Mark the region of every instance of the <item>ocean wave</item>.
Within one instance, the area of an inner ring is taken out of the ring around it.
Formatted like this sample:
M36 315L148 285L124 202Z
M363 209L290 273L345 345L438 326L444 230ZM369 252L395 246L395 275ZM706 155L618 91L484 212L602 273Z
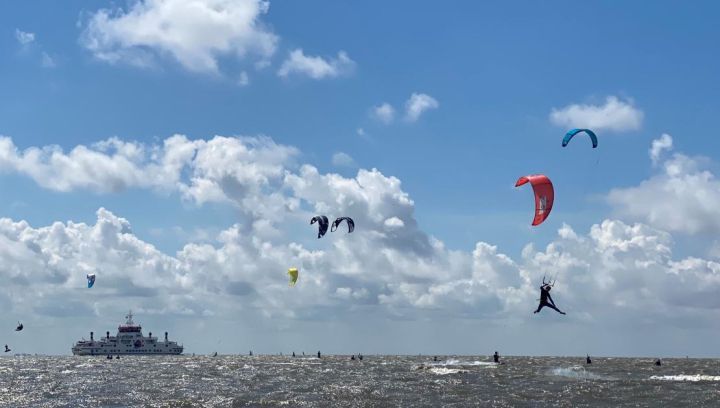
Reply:
M589 372L585 368L581 366L574 366L570 367L558 367L554 368L549 371L550 374L556 376L574 379L591 380L611 380L614 378L603 376Z
M454 374L463 373L467 373L468 371L469 370L460 369L456 369L440 367L434 367L427 370L430 372L434 374L443 375Z
M680 381L699 382L701 381L716 382L720 381L720 376L716 376L699 374L689 375L682 374L680 375L674 375L656 376L654 375L650 377L651 380L674 381Z
M495 367L499 364L493 362L479 361L466 361L455 359L450 359L440 362L433 362L428 364L435 366L480 366Z

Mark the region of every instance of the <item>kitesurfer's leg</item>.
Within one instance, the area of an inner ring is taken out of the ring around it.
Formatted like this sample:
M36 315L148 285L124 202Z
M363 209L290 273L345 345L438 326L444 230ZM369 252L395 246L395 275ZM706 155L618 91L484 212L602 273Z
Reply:
M540 311L545 305L545 303L543 302L541 302L538 307L536 311L533 312L536 313L540 312Z
M549 304L549 302L546 306L555 310L559 313L565 315L566 313L558 309L554 304Z

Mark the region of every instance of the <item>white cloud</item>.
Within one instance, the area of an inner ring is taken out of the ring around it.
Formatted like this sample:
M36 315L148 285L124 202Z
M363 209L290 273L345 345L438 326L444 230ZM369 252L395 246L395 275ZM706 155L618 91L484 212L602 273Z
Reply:
M423 93L413 93L405 103L406 115L406 120L412 122L417 121L422 114L428 110L433 109L437 109L439 105L438 101L431 96Z
M18 29L16 29L15 32L15 36L18 42L23 46L28 45L35 41L35 34L30 32L25 32Z
M662 134L660 138L652 141L651 149L649 151L650 156L653 164L657 163L663 151L668 151L672 150L673 146L673 141L671 136L667 134Z
M56 63L54 59L47 53L46 52L42 52L42 58L41 63L43 67L48 68L52 68L56 67Z
M268 12L269 2L261 0L140 0L132 3L128 11L120 9L101 9L91 16L81 36L81 42L96 58L109 63L125 63L142 67L153 66L157 57L170 56L176 60L186 69L194 72L217 73L220 57L233 57L240 61L253 53L262 61L269 59L276 50L278 38L261 20L262 15Z
M84 187L102 192L128 187L173 189L198 202L225 201L243 210L238 222L210 238L204 234L201 242L189 243L172 256L164 254L134 235L129 221L100 208L94 225L69 222L34 228L26 222L0 219L0 269L5 275L0 295L12 298L13 309L44 315L117 308L117 299L131 299L146 312L203 315L235 315L240 311L283 319L342 319L355 308L367 308L382 316L418 319L430 311L450 317L531 320L542 275L557 277L555 300L574 322L612 318L629 322L638 317L668 326L719 311L720 263L695 257L673 259L671 234L646 225L607 220L593 226L583 235L564 223L555 239L541 251L528 244L516 260L491 243L478 242L472 251L452 250L419 228L414 212L414 203L398 180L375 169L360 169L354 177L322 173L310 164L295 165L297 150L265 138L230 138L217 136L209 140L192 140L176 135L155 146L109 139L88 147L78 146L66 154L58 147L32 148L20 152L7 137L0 140L0 169L26 174L45 187L65 192ZM351 235L341 229L318 241L307 219L317 213L352 216L357 228ZM96 271L101 298L81 299L64 309L52 308L83 284L85 271ZM285 273L288 264L299 266L302 275L289 297ZM21 290L32 282L34 291Z
M176 135L165 139L162 145L148 145L111 138L90 146L79 145L66 153L58 146L32 147L21 152L8 137L0 137L0 170L13 171L30 177L41 186L52 190L65 192L82 189L100 192L116 192L135 187L180 192L185 198L201 204L205 202L240 202L250 209L257 207L261 211L268 211L282 203L257 202L261 197L271 199L279 196L266 197L259 194L261 190L284 175L285 165L297 151L293 148L276 144L268 138L238 138L216 137L210 140L189 140L184 136ZM189 176L183 177L184 171L188 172Z
M560 109L553 109L550 115L550 119L553 124L567 128L590 128L594 130L612 130L617 131L636 130L641 127L644 114L642 111L635 107L632 101L624 101L614 96L608 96L604 105L572 104Z
M663 162L661 172L641 182L638 186L611 190L607 198L608 202L614 206L616 212L623 216L641 220L659 228L691 234L702 232L720 232L720 208L717 204L720 200L720 183L714 174L703 168L707 161L702 158L694 158L679 154L675 154ZM660 139L653 141L650 155L653 160L659 159L660 151L671 149L672 139L667 134Z
M357 128L356 131L357 135L360 136L365 136L366 134L365 130L362 128Z
M338 152L332 155L332 164L336 166L347 167L351 167L355 166L355 162L351 156L343 152Z
M387 218L384 222L384 225L389 228L401 228L404 226L404 222L400 219L396 217L389 217L391 218Z
M383 104L373 107L371 112L373 117L386 124L391 123L394 119L395 113L395 109L388 103L381 103Z
M337 58L325 59L318 56L308 56L304 54L302 49L297 49L290 52L288 57L283 63L278 71L278 75L285 78L291 74L305 75L311 78L316 79L332 78L349 73L355 68L355 62L349 58L347 54L343 51L339 52Z

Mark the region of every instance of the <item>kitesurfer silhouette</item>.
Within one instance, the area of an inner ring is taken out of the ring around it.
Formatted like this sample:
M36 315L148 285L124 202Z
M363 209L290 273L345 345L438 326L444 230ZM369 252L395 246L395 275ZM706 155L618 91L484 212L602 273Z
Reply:
M537 309L534 313L538 313L542 308L546 306L555 310L561 314L565 315L566 313L561 311L556 307L552 298L550 295L550 291L552 288L551 284L545 282L545 278L543 278L543 283L540 288L541 292L540 302Z
M496 350L493 356L493 358L494 362L499 364L500 362L500 356L498 352Z
M592 361L589 355L587 355L586 360L586 364L592 364Z

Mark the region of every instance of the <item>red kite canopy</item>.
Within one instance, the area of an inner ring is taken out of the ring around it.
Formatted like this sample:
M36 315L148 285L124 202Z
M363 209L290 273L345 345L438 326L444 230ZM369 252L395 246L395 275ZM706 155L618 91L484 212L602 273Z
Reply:
M553 186L549 178L544 175L527 175L519 178L515 185L515 187L521 186L529 182L532 185L535 197L535 214L532 225L536 226L544 222L551 212L554 200L554 191Z

